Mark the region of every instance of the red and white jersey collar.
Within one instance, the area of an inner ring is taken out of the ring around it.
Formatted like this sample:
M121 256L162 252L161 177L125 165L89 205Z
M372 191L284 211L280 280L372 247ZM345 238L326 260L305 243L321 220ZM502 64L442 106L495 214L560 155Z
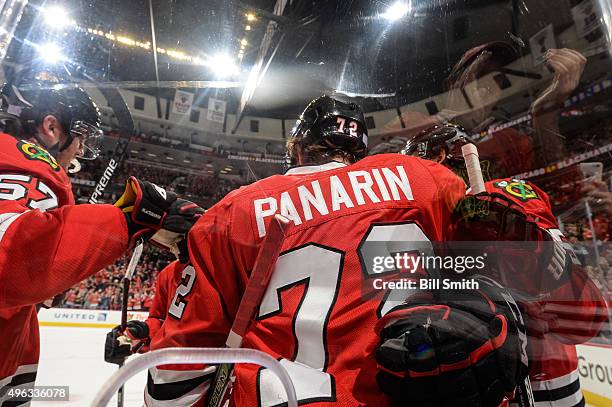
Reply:
M341 162L335 161L330 162L318 165L313 165L299 166L293 167L286 171L285 175L299 175L308 174L326 171L338 168L347 166L347 164Z

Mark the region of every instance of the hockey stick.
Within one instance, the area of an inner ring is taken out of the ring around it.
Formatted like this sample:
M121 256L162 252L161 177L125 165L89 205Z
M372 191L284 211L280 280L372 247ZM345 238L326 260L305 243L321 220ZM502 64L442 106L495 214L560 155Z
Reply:
M121 331L123 332L127 326L127 316L129 293L129 287L134 273L143 251L144 241L140 240L136 245L122 281L123 286L122 297L121 324ZM124 403L124 386L119 387L117 403L118 407L123 407ZM119 368L123 367L124 361L119 364Z
M475 195L486 191L484 181L480 164L478 151L476 146L470 143L462 146L462 152L465 162L470 186L471 190L471 194Z
M241 348L243 338L265 293L279 255L289 221L277 213L269 224L269 229L263 241L237 312L226 342L226 346L232 348ZM206 407L220 407L229 389L230 380L233 373L234 364L220 364L217 369L212 385L209 389Z
M126 155L130 140L134 132L134 121L129 109L125 101L118 90L113 88L99 88L99 90L107 100L117 119L119 133L121 137L117 142L113 155L110 159L102 175L98 181L88 202L92 204L96 203L101 199L115 172L121 165Z
M475 195L486 191L484 181L480 164L478 151L476 146L470 143L463 146L462 149L462 153L465 161L471 192L471 194ZM535 403L529 377L528 375L522 383L518 384L516 390L514 399L512 401L518 404L519 407L534 407Z

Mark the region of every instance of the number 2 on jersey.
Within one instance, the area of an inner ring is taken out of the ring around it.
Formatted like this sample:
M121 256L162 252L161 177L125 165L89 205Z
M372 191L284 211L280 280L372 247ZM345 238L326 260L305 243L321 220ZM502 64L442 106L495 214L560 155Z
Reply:
M182 279L181 283L177 288L174 296L169 307L168 312L170 315L180 320L182 317L187 302L185 298L191 291L193 287L195 281L196 275L195 270L193 266L189 265L183 269L182 274Z

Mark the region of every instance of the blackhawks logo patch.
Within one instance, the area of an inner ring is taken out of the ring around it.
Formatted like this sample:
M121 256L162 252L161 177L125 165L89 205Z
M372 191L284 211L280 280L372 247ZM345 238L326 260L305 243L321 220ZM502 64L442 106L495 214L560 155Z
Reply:
M512 179L492 183L495 187L500 189L507 194L524 202L535 199L539 199L537 194L531 185L530 185L523 180Z
M41 161L47 164L55 171L59 171L60 167L58 163L54 157L50 155L48 151L41 147L35 144L24 141L20 141L16 144L18 149L27 159Z

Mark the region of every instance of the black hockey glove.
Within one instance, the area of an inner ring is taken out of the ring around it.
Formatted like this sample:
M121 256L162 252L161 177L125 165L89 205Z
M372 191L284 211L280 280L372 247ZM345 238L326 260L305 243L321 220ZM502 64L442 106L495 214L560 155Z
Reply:
M479 290L464 290L446 291L451 298L446 300L434 300L433 295L425 292L419 293L408 302L392 310L379 321L376 328L381 340L375 355L379 366L377 381L381 390L392 398L399 406L406 405L407 401L416 406L449 406L456 407L465 406L498 407L505 398L511 398L518 383L522 384L527 376L527 360L525 327L519 310L508 292L486 277L479 276L474 279L480 283Z
M120 325L112 329L106 336L104 359L107 363L122 364L126 358L137 351L150 340L149 335L149 330L148 325L144 322L136 320L131 320L127 322L125 331L122 330Z
M152 183L138 180L134 177L130 177L126 183L125 191L115 204L123 211L126 216L131 243L141 236L151 237L156 231L163 229L175 235L185 235L205 211L193 202L177 198L176 194L166 190ZM165 242L160 244L165 247Z

